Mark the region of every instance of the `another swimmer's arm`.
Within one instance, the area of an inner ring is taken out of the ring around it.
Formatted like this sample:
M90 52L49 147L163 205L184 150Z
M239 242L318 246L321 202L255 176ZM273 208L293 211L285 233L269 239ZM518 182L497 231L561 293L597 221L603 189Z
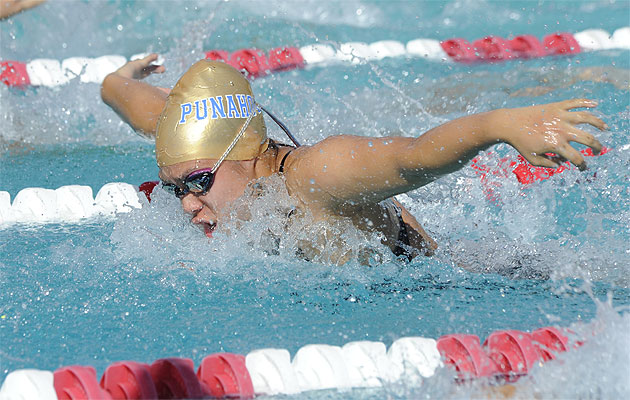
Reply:
M168 93L167 89L159 88L140 81L145 77L153 73L164 73L164 67L150 64L157 59L157 54L152 54L142 59L129 62L119 69L106 77L101 86L101 96L104 102L108 105L127 123L135 130L143 134L151 137L155 135L158 119L165 105Z
M0 0L0 20L7 18L22 11L32 8L36 6L45 2L47 0Z
M570 140L591 147L597 154L601 149L601 145L592 135L579 129L574 125L586 123L601 129L607 129L605 123L587 111L569 112L576 107L595 107L595 102L581 99L515 109L502 109L460 118L430 130L418 138L371 138L351 136L341 136L329 138L315 145L295 150L294 162L289 161L285 169L288 187L306 202L324 208L356 208L362 204L376 202L427 184L440 177L460 169L482 150L500 142L506 142L513 146L531 163L538 166L557 167L565 158L584 169L585 165L582 155L569 144ZM549 156L545 153L552 153L557 156Z

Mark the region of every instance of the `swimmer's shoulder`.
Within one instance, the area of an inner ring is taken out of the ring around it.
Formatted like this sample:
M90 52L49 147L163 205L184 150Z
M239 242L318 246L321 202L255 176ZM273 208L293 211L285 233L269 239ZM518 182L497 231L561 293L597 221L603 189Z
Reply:
M306 172L313 172L309 166L320 165L324 171L327 164L334 163L335 158L344 157L344 149L366 139L365 137L350 135L337 135L330 136L312 145L303 145L296 148L291 146L278 144L277 167L284 159L284 171L285 175L297 172L299 174ZM304 164L304 168L297 168L299 164Z

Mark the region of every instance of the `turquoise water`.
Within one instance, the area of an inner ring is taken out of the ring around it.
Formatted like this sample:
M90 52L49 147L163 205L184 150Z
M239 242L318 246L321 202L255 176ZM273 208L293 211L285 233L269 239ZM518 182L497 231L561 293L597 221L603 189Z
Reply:
M457 65L414 59L389 59L353 66L340 64L277 74L252 82L258 101L279 114L303 142L311 143L336 133L416 136L440 123L462 115L503 107L514 107L575 97L589 97L601 102L596 112L611 128L597 136L612 152L589 160L589 172L569 171L525 188L512 178L492 178L499 201L488 201L480 180L470 167L409 194L403 202L441 245L435 257L402 265L380 248L380 259L367 268L354 261L342 267L297 259L291 252L295 234L279 233L283 249L270 248L262 231L275 228L273 214L257 213L251 222L238 227L239 236L220 231L211 242L188 224L176 201L159 192L152 205L112 219L101 218L82 224L14 225L0 229L0 382L10 370L33 367L52 370L70 364L94 365L100 374L110 362L126 359L148 362L166 356L191 357L197 362L210 352L227 351L245 354L260 347L284 347L293 352L307 343L341 344L354 340L380 340L388 344L402 336L436 337L453 332L473 333L483 337L494 330L508 328L530 330L549 325L570 326L589 341L558 363L547 363L518 384L524 398L536 391L544 397L587 397L618 398L630 395L630 315L630 151L621 148L628 143L630 100L628 86L573 79L589 67L606 67L611 75L628 77L629 51L613 50L582 55L488 65ZM167 87L205 50L341 42L463 37L471 41L487 34L510 35L530 33L540 37L559 30L574 32L591 27L613 31L628 24L628 2L338 2L188 2L174 5L166 2L53 2L0 23L0 58L22 60L160 51L166 58L167 73L149 81ZM73 82L63 87L20 90L0 87L0 188L14 196L23 188L84 184L97 191L106 182L121 181L136 184L157 177L151 144L134 134L100 101L98 85ZM466 396L468 388L455 385L443 372L420 387L384 388L391 397ZM481 156L486 163L497 164L499 156L516 156L506 145ZM537 96L520 96L526 88L545 85L544 78L553 83L551 92ZM284 199L269 195L256 200L255 210L264 210ZM366 396L362 391L325 394L330 397ZM350 233L346 231L350 246L363 244ZM273 137L282 138L278 129L270 126Z

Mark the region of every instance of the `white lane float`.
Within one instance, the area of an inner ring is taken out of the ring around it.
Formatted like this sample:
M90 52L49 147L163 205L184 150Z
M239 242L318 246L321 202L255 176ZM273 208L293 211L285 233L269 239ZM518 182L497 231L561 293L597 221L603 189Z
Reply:
M303 46L299 48L289 46L272 49L267 52L256 49L242 49L231 52L223 50L212 50L205 52L205 58L224 61L241 70L249 76L255 78L277 72L313 66L324 66L337 63L361 63L393 57L418 57L441 62L451 61L465 63L483 63L561 55L570 55L588 51L616 49L630 49L630 27L622 27L611 33L601 29L588 29L574 34L563 32L549 34L541 40L532 35L520 35L510 39L490 35L472 42L459 38L453 38L441 41L429 38L418 38L405 43L393 40L384 40L371 43L355 42L340 43L335 45L318 43ZM105 55L97 58L73 57L61 61L50 59L36 59L26 62L0 59L0 80L8 86L41 86L52 87L66 84L74 78L83 83L101 83L106 75L114 71L127 62L127 58L120 55ZM145 54L137 54L128 59L133 60L141 57ZM157 63L161 64L165 61L160 58Z
M110 216L120 213L128 212L135 208L141 208L140 196L136 187L126 183L115 182L104 185L94 199L91 187L79 185L71 185L63 186L55 190L35 187L22 189L15 197L12 204L8 191L0 191L0 227L8 226L15 223L73 223L99 216Z
M49 371L38 370L34 369L23 369L14 371L8 374L0 390L0 400L57 400L58 397L53 385L53 373Z

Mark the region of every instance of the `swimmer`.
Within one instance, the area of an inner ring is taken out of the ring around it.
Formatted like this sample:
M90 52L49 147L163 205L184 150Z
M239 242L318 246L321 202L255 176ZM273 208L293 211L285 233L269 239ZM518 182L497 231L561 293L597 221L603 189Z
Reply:
M287 190L299 210L310 213L315 221L346 221L367 232L378 233L384 243L397 255L410 259L421 254L432 255L437 245L408 211L392 197L413 190L460 169L481 151L501 142L510 144L533 165L554 168L568 160L582 170L586 169L585 159L569 143L574 142L590 147L597 155L603 147L593 135L576 127L581 124L589 124L601 130L609 128L603 121L587 111L570 111L577 108L594 108L597 103L586 99L575 99L523 108L501 109L463 117L433 128L417 138L395 137L332 136L312 145L296 147L280 144L268 138L261 108L255 101L248 81L240 72L223 62L199 60L180 79L171 91L146 84L140 80L152 73L162 73L164 68L151 65L158 57L154 55L128 63L103 81L101 94L104 101L137 131L156 138L156 156L163 187L179 197L183 208L210 238L217 225L229 218L230 204L242 196L253 182L272 175L281 175Z

